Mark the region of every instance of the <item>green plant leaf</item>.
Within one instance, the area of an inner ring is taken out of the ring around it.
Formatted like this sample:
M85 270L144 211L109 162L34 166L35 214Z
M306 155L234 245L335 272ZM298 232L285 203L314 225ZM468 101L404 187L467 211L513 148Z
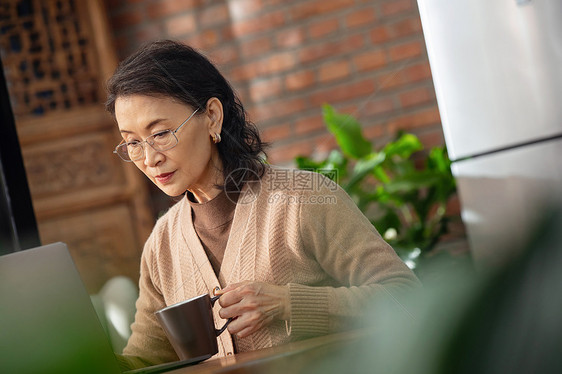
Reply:
M410 157L412 153L423 149L423 146L419 139L413 134L405 133L400 136L396 141L389 143L384 147L383 152L389 157L395 155L397 155L405 159Z
M431 149L427 159L427 165L429 168L438 170L442 172L446 172L450 171L450 167L451 163L448 157L446 149L443 147L435 147Z
M359 159L371 153L372 147L371 143L363 137L361 126L357 120L349 115L337 113L332 106L325 104L322 109L324 121L328 129L334 136L342 151L347 155L355 159Z
M371 153L364 158L358 159L353 169L350 179L346 185L345 189L351 189L358 183L365 178L365 176L369 174L378 166L385 160L385 154L377 152L375 153Z
M344 180L347 176L347 170L348 160L341 152L337 150L332 150L328 157L324 162L323 170L324 170L323 174L340 184L340 181Z
M332 169L335 170L337 169L345 172L345 170L347 166L348 161L346 157L339 151L338 150L335 150L331 151L328 157L324 162L324 167L328 169Z
M395 248L396 252L405 254L408 259L412 260L410 254L413 248L420 248L423 255L433 247L447 230L446 205L449 199L456 191L456 183L451 171L451 163L448 157L446 147L435 147L430 149L422 165L414 161L413 154L423 149L421 142L415 135L399 132L394 141L390 142L377 152L363 136L361 126L358 121L347 115L337 113L330 105L324 105L323 110L324 120L328 129L334 136L340 149L332 151L324 160L316 161L302 156L295 160L299 168L314 169L332 178L332 171L338 171L338 182L347 192L363 213L369 216L370 220L382 235L390 229L387 236L390 244Z
M332 150L328 156L326 160L326 164L331 164L340 166L345 164L348 162L347 161L343 154L337 150Z
M376 178L383 183L387 183L390 182L390 178L383 168L379 165L373 169L373 174L375 177Z
M436 185L437 201L446 202L450 196L456 192L456 182L451 170L451 163L447 153L446 147L433 147L431 150L426 161L427 168L440 174L442 178L439 184Z
M417 191L423 188L431 186L436 184L441 181L441 177L438 173L430 171L422 171L406 175L397 177L393 180L385 183L384 188L390 193Z
M296 166L300 169L305 170L315 170L323 168L324 164L324 162L318 162L308 157L304 156L297 156L295 159Z
M402 229L402 223L399 217L394 210L388 209L382 217L377 219L372 222L379 232L380 234L384 236L387 230L392 228L396 230L398 236Z

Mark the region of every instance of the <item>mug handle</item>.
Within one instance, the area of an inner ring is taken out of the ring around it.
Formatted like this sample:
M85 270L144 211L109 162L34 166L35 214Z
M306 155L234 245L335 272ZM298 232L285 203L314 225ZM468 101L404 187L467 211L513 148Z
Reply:
M221 329L215 329L216 336L218 336L224 332L232 320L232 318L228 318L226 323L225 323ZM211 297L211 306L213 307L215 303L220 297L222 295L216 295L218 296Z

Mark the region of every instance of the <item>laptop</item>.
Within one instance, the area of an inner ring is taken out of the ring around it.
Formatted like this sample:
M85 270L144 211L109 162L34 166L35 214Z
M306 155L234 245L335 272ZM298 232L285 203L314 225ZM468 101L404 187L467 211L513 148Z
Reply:
M56 243L5 255L0 257L0 373L35 374L98 373L121 374L121 370L113 352L108 338L100 322L66 245L62 243ZM197 363L211 357L206 356L133 370L126 373L158 373Z

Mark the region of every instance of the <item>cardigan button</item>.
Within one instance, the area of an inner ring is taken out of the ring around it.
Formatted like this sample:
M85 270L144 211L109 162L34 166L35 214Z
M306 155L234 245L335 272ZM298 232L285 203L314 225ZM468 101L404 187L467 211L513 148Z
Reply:
M227 356L229 356L233 354L232 352L227 352Z
M216 286L213 290L212 292L214 297L215 295L216 297L216 293L221 290L220 286Z

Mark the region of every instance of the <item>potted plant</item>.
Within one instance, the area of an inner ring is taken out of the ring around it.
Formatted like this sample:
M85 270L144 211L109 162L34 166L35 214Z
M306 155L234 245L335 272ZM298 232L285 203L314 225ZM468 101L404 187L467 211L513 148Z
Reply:
M449 218L446 214L447 201L456 193L456 186L445 147L433 147L422 160L424 165L416 165L412 156L424 148L416 135L401 132L381 149L375 150L370 142L363 136L361 126L357 120L351 116L336 112L329 104L322 107L324 121L328 129L334 136L340 149L332 150L324 160L315 160L309 157L300 156L295 159L298 168L305 169L312 169L333 179L343 187L385 239L397 252L402 259L413 269L418 265L419 261L430 253L442 235L446 233Z

